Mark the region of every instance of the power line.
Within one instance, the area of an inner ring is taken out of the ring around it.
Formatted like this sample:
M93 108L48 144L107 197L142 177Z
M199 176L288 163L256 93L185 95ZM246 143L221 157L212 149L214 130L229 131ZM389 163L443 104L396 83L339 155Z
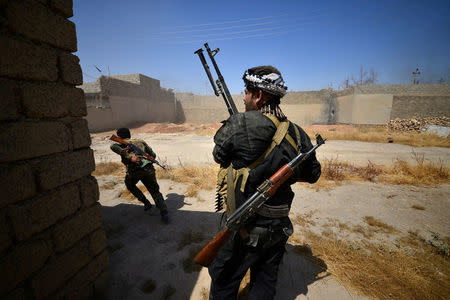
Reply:
M366 14L364 15L360 14L355 18L365 18L362 20L346 22L342 22L343 20L347 20L349 16L342 16L327 23L324 23L320 20L313 22L301 22L275 27L265 27L240 31L206 33L202 35L193 35L189 36L183 35L172 37L163 37L155 38L151 37L143 38L136 38L128 39L128 41L141 41L150 40L155 41L155 40L163 42L160 44L183 44L196 43L199 41L191 39L203 39L208 38L208 40L230 40L247 38L262 37L301 31L311 29L311 25L324 25L328 26L333 25L339 26L363 23L385 19L391 19L396 18L400 15L396 12L409 13L413 12L419 7L410 7L406 9L401 9L394 11L392 15L388 15L380 16L380 12L375 12ZM227 35L235 35L237 36L225 37ZM175 38L181 41L174 41ZM274 31L282 29L282 31ZM253 33L250 35L247 33Z
M82 72L82 74L88 77L94 79L98 79L95 77L90 75L85 73L86 72Z
M369 1L362 1L357 4L342 4L324 8L314 10L306 12L307 11L292 12L276 15L267 16L255 18L249 18L220 22L197 24L184 25L168 27L164 29L171 28L188 28L203 27L220 25L240 23L259 21L263 20L280 18L287 16L292 16L305 15L325 11L333 11L344 12L338 10L340 9L347 8L356 9L367 4L372 4L375 2ZM206 29L196 29L183 31L156 31L143 33L141 34L149 35L172 34L181 33L201 31L214 30L226 30L226 28L208 28ZM389 1L387 6L383 3L379 5L377 1L375 7L371 7L368 9L376 9L377 7L386 8L389 4L393 3ZM250 24L244 25L230 26L233 27L238 27L255 26L256 24ZM122 33L128 36L130 35L134 35L135 31L135 28L133 28L133 32L129 33ZM269 23L282 22L282 21L278 21L264 22ZM92 33L92 27L88 30Z

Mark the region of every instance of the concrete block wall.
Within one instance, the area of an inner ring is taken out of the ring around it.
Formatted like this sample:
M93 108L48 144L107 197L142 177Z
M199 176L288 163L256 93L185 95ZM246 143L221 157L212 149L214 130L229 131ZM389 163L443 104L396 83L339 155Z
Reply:
M102 227L101 209L98 203L99 189L95 178L90 175L95 166L87 122L82 118L87 114L83 91L75 86L82 84L82 74L78 57L72 54L77 51L75 24L68 20L73 14L71 0L7 0L0 2L0 104L0 198L0 299L13 299L85 298L92 294L95 283L108 264L105 233Z

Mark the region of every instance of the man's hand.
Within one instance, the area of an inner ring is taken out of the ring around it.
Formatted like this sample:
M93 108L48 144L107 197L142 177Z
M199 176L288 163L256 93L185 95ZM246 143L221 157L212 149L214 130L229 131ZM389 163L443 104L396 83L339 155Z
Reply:
M136 156L132 156L131 158L131 162L138 164L138 165L141 164L141 160L140 158Z

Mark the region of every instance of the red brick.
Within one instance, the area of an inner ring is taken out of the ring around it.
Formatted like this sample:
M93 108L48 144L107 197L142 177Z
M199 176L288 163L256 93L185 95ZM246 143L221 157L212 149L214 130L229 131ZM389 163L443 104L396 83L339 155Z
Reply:
M73 52L77 51L77 41L75 27L74 23L57 14L45 6L35 1L27 0L21 1L11 1L6 7L6 17L8 21L7 25L12 32L24 35L32 40L37 41L44 42L57 47Z
M35 178L29 164L22 163L18 164L0 164L0 208L12 203L16 203L17 202L34 196L37 192L37 188L35 182Z
M86 291L86 290L92 293L92 289L93 283L96 279L102 272L107 266L109 262L109 256L106 250L101 253L101 254L96 257L86 266L69 281L61 290L54 299L67 299L65 300L74 299L85 299L87 298L80 295Z
M2 280L0 280L0 295L13 289L17 286L17 284L26 279L34 272L41 268L51 253L51 245L45 241L37 241L25 244L17 247L9 254L0 261L0 268L2 275Z
M69 18L73 16L73 8L72 10L73 5L72 0L50 0L50 7L56 11L62 14L64 17Z
M5 76L22 79L30 79L50 81L55 81L58 79L57 56L54 50L49 49L45 47L40 47L30 42L18 39L5 35L0 35L0 76Z
M79 64L79 58L76 56L68 53L64 53L59 56L59 60L60 72L63 82L70 84L77 85L81 85L83 82L83 77L81 68Z
M16 81L0 78L0 104L2 108L0 111L0 120L16 120L19 116L19 107L21 99L22 93L18 83Z
M87 109L84 92L81 88L77 88L75 93L76 95L72 98L71 113L72 116L77 116L81 117L87 115Z
M40 122L31 122L23 121L19 122L0 124L0 141L5 141L0 144L0 162L8 162L30 158L66 151L69 149L69 142L70 136L67 128L63 123L42 121Z
M60 118L69 115L72 105L73 99L79 97L79 93L76 88L63 85L59 83L47 83L37 84L27 83L23 85L23 106L26 116L32 118Z
M99 189L97 181L95 177L91 176L88 176L80 180L80 191L82 203L83 206L90 206L95 202L99 200Z
M89 251L88 240L84 239L68 251L51 259L44 267L41 271L37 273L31 282L34 296L38 299L46 299L48 295L50 295L62 287L64 283L77 273L85 265L92 260L93 256Z
M88 127L88 124L86 119L77 119L69 124L72 135L72 141L73 149L86 148L90 146L91 144L91 139Z
M74 213L80 206L80 200L77 185L75 184L70 184L54 190L49 193L35 198L19 205L12 205L8 206L10 219L13 226L15 235L18 240L25 240L33 234L41 231L49 227L54 224L59 220Z
M56 251L60 252L70 247L89 233L100 227L102 224L102 217L101 208L98 203L91 207L87 208L64 222L57 225L54 230L54 237L55 247Z
M39 185L41 189L46 190L51 189L69 182L71 182L90 174L95 168L94 158L92 149L82 149L74 152L59 154L45 159L39 164L37 176Z

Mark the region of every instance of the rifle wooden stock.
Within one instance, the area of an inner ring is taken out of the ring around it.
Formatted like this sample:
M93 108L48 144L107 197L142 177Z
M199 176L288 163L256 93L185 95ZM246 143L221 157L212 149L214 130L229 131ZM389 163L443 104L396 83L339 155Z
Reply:
M124 140L117 136L113 134L110 138L110 140L117 142L121 144L128 145L128 143L124 141Z
M205 267L209 267L212 262L215 258L222 247L230 237L232 233L229 229L224 229L216 235L214 239L205 246L194 258L194 262Z

